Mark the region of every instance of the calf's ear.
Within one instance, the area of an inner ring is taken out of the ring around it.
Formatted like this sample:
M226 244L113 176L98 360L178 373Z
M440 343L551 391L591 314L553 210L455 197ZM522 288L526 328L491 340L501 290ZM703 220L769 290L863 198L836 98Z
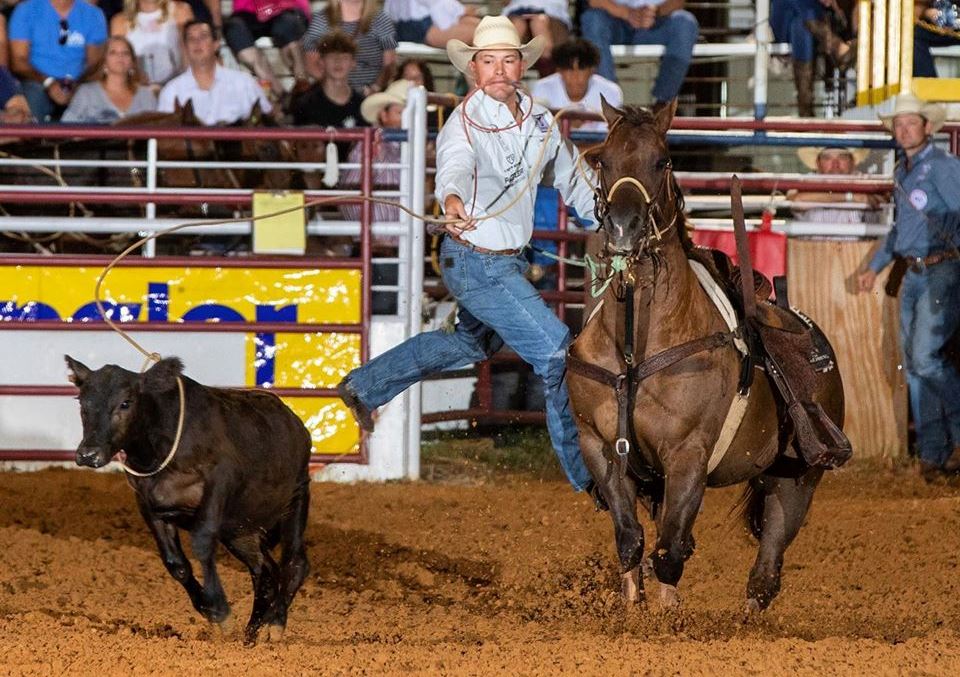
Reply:
M68 378L71 382L78 387L82 387L83 384L87 379L92 371L80 362L67 355L63 355L69 370Z
M177 384L177 378L182 374L183 368L183 363L178 357L170 357L162 359L141 375L141 382L144 390L152 392L165 392L176 388Z

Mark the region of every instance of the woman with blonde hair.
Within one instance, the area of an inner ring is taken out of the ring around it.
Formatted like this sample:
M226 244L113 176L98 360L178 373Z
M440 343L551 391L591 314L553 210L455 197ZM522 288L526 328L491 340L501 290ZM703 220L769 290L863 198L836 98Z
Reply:
M142 74L137 64L132 46L128 40L121 36L112 36L107 41L103 55L97 65L90 71L95 80L84 83L77 90L61 119L62 122L85 123L110 123L129 115L156 110L157 104L156 98L151 89L142 84Z
M141 71L145 73L146 81L157 89L182 70L181 30L184 24L193 18L193 11L187 3L176 0L124 0L124 9L113 17L110 23L110 35L125 37L132 46Z
M308 71L317 80L322 76L320 58L316 48L317 42L326 35L335 31L340 31L353 39L357 46L355 66L349 77L350 86L365 96L384 90L393 78L397 60L396 53L397 39L393 21L380 9L377 0L329 0L325 8L314 13L302 42L306 56Z

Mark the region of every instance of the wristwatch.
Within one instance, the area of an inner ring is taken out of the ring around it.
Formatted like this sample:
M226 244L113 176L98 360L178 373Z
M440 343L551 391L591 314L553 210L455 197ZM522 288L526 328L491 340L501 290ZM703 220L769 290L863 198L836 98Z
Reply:
M57 79L52 76L47 76L43 81L43 89L48 90Z

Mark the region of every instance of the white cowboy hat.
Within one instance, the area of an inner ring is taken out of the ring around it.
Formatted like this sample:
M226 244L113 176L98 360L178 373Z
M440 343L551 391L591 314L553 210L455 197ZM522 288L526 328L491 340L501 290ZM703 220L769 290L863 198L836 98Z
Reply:
M447 53L451 62L459 71L467 73L469 63L477 52L484 50L514 49L519 51L527 66L533 65L539 58L545 47L545 39L541 36L534 37L527 44L521 44L519 35L511 20L505 16L486 16L480 22L475 30L472 47L457 39L448 40L446 47Z
M932 126L932 132L936 133L944 124L946 117L946 108L941 104L923 101L910 93L897 95L893 112L889 114L879 116L882 123L889 131L893 131L893 119L897 116L903 114L916 114L925 118Z
M382 109L392 104L406 105L408 91L411 86L411 82L402 78L392 83L382 92L378 92L368 96L362 101L360 109L362 117L370 124L374 126L379 126L378 114Z
M870 150L866 148L859 148L841 147L837 148L819 147L802 147L798 149L797 154L802 163L811 170L817 171L817 161L821 153L827 151L838 152L848 152L852 157L854 162L854 166L858 166L864 162L870 154Z

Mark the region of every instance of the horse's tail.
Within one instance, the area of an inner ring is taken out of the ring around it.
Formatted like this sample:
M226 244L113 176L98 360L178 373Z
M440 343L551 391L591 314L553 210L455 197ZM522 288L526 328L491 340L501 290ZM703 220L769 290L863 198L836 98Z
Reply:
M754 537L760 540L763 522L763 511L765 494L755 486L753 482L748 482L741 497L733 507L731 513L744 520Z

